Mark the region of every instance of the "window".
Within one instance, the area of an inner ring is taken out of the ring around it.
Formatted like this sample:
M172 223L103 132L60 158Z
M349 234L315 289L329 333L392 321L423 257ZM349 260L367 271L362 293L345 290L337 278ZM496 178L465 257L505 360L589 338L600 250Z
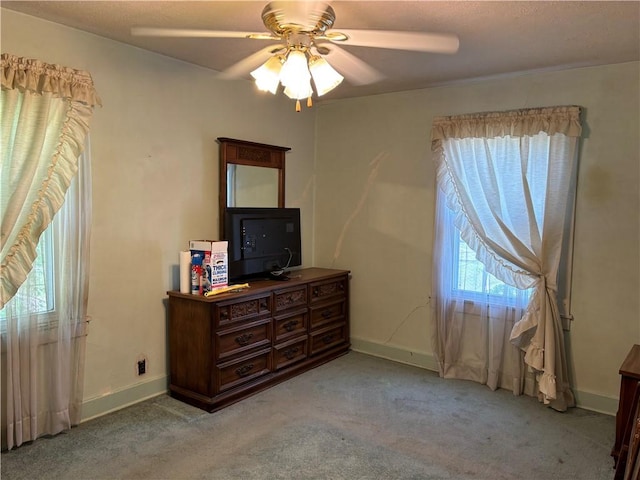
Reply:
M8 304L15 315L24 316L36 314L41 316L41 321L44 325L51 320L51 315L55 313L55 294L56 290L55 277L55 266L53 230L55 219L42 234L36 249L36 258L32 268L23 284L7 305L7 308L0 309L0 332L6 332L7 313L10 309Z
M454 246L452 258L453 262L452 275L452 291L458 296L470 300L488 300L491 304L504 305L512 305L518 299L519 303L523 300L527 300L532 290L519 290L504 283L488 272L483 263L477 260L475 252L462 239L459 232L453 226L449 230L453 232L452 242Z
M64 203L40 237L36 249L36 257L26 279L15 294L0 311L0 334L6 335L9 320L15 320L15 325L21 328L36 325L41 333L40 342L47 342L57 326L61 313L66 287L71 281L68 273L73 263L68 250L78 241L76 233L81 223L82 210L80 192L88 188L85 184L90 180L89 155L84 153L78 158L78 174L74 177L66 194ZM87 200L83 198L82 205L86 205Z
M434 351L442 377L471 379L493 388L509 388L516 394L527 393L535 396L562 412L575 403L568 381L567 361L561 330L561 310L555 305L561 285L570 286L570 255L565 255L570 244L578 139L581 133L580 107L559 106L435 118L432 130L432 149L436 155L438 192L436 207L433 292L434 304ZM560 299L568 307L567 297L561 294ZM480 263L496 277L488 274Z

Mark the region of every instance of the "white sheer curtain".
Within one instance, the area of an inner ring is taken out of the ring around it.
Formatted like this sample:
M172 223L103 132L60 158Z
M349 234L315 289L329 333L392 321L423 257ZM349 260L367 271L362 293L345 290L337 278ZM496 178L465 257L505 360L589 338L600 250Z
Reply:
M438 190L436 205L436 231L434 249L437 260L434 264L434 283L437 293L433 299L437 310L433 341L441 377L471 380L485 384L493 390L500 388L510 389L516 396L525 393L533 395L535 382L532 375L527 373L520 349L510 343L510 334L517 321L522 317L528 302L528 292L511 287L502 288L507 291L498 299L490 290L469 292L460 288L459 284L464 284L464 275L477 276L477 263L468 264L453 261L460 255L459 232L455 226L455 215L447 205L446 198L442 190Z
M506 284L521 289L533 289L527 306L515 302L501 307L489 300L472 302L454 296L446 270L452 262L442 232L438 232L434 253L435 332L434 347L442 374L456 376L477 366L499 379L497 386L507 386L516 392L527 391L525 370L519 354L509 345L508 340L524 353L524 362L535 375L535 388L540 399L559 411L575 404L569 385L563 333L556 298L558 272L571 180L576 170L577 140L581 133L579 107L551 107L547 108L436 118L432 130L432 147L438 167L438 186L462 238L490 273ZM443 220L444 212L440 209L436 231Z
M80 158L78 172L67 192L64 204L55 216L46 233L51 252L41 251L52 263L31 271L17 293L5 306L0 317L3 323L3 346L6 353L6 378L2 385L6 396L7 434L7 449L47 434L55 434L78 424L81 418L84 355L87 320L87 308L91 214L91 183L89 149ZM48 311L42 303L43 293L51 298L52 309ZM49 270L52 278L42 279L48 274L42 270Z
M0 100L2 151L0 167L0 204L1 226L0 253L0 328L3 349L2 392L6 418L6 448L12 448L45 434L55 434L79 422L84 360L84 339L86 326L88 250L91 204L88 150L83 156L84 166L79 174L78 158L84 149L94 105L99 103L90 75L85 72L7 54L1 54L2 89ZM47 229L51 247L37 269L33 269L42 234ZM70 189L72 181L78 183Z

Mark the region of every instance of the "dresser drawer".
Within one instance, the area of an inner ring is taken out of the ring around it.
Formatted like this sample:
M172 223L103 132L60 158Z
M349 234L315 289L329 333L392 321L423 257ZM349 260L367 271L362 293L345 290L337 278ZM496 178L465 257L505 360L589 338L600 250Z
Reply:
M276 370L287 366L307 358L307 337L293 339L287 342L274 347L274 365Z
M274 292L274 312L281 312L288 309L298 307L302 307L307 305L307 285L300 285L298 286L283 290L278 290Z
M310 308L311 328L313 329L326 324L331 323L344 318L346 313L346 300L342 299L334 302L315 305Z
M213 376L217 379L217 392L221 392L237 386L270 372L270 365L271 349L269 348L241 358L218 364L216 367L217 375Z
M215 352L217 352L217 359L222 360L259 347L263 347L271 344L271 323L269 317L257 321L240 325L232 328L216 332L215 339Z
M345 322L340 322L328 326L312 333L310 339L310 355L316 354L322 351L344 343L347 335L346 324Z
M315 282L310 284L310 292L311 302L313 303L326 300L337 297L343 297L346 295L347 287L347 276L320 282Z
M292 338L307 333L308 316L306 308L280 316L274 317L274 323L275 335L274 342L280 342L288 338Z
M216 313L217 325L222 326L236 322L249 320L270 314L271 308L271 295L266 295L246 300L221 302L217 304Z

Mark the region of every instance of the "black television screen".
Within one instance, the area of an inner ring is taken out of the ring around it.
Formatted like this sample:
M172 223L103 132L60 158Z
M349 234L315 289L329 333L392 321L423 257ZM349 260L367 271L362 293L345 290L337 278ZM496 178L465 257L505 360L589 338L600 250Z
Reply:
M231 281L268 275L269 277L286 280L286 269L301 265L302 258L301 251L300 208L257 208L253 207L241 208L227 208L225 215L225 238L228 242L229 277Z

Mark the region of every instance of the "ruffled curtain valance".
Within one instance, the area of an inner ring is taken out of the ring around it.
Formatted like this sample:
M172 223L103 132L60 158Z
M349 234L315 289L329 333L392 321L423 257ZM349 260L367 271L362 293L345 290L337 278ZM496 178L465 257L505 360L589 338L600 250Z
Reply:
M32 267L39 238L63 203L66 192L77 170L77 160L83 149L94 107L101 104L90 75L86 72L3 53L0 58L0 68L2 72L2 89L0 98L1 134L2 146L0 172L0 309L13 296L24 281Z
M525 135L534 136L543 131L550 136L559 133L569 137L580 137L582 129L580 119L580 106L558 106L532 109L525 109L503 112L495 112L450 116L436 117L433 122L431 135L432 141L432 150L436 150L444 139L451 138L491 138L508 136L521 137Z
M24 58L9 54L3 53L0 60L2 89L17 89L23 92L28 91L38 94L50 93L57 97L81 102L91 106L101 106L101 102L94 87L93 81L89 73L71 68L53 64L48 64L38 60Z

